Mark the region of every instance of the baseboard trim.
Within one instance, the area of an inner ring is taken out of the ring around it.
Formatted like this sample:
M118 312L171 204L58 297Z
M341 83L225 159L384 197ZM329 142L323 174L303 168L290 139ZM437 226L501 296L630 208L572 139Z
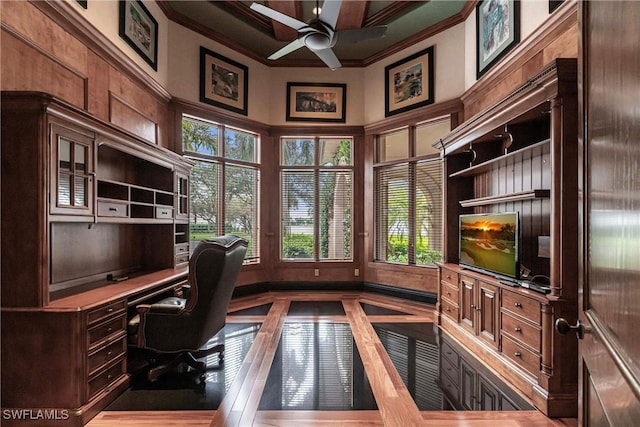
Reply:
M299 282L264 282L248 285L239 286L234 289L233 298L246 297L272 291L364 291L382 295L395 297L428 304L435 305L437 301L437 295L430 292L426 292L367 282Z

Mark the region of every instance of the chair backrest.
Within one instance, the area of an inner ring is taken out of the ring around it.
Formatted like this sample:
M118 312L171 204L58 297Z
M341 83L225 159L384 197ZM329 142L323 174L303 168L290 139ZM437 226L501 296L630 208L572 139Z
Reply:
M191 286L190 294L185 306L185 312L189 313L200 327L198 331L190 331L190 333L198 335L199 344L203 345L224 326L228 308L239 272L241 268L247 249L247 241L233 235L225 235L200 242L191 256L189 266L189 277L188 281Z

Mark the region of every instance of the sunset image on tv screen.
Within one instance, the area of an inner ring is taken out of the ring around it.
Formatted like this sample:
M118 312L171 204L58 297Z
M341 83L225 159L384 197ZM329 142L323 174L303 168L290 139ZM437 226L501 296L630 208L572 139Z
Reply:
M516 277L517 259L517 214L511 213L509 214L474 215L465 215L460 217L460 263L513 277Z

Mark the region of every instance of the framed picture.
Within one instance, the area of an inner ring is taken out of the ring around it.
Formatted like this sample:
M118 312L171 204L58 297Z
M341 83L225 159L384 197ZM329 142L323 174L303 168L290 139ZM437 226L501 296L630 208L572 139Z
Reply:
M476 7L476 42L477 64L477 79L483 75L511 49L520 41L520 34L519 0L481 0Z
M334 83L309 83L287 82L286 116L286 121L293 121L335 122L344 123L346 120L346 84Z
M549 13L551 13L555 11L563 2L565 0L549 0Z
M429 104L434 103L434 48L432 46L406 58L389 65L385 67L385 113L386 117Z
M119 35L157 72L158 34L158 23L143 4L138 0L120 0L119 27Z
M248 84L248 68L244 65L218 54L201 46L200 51L200 101L247 116Z

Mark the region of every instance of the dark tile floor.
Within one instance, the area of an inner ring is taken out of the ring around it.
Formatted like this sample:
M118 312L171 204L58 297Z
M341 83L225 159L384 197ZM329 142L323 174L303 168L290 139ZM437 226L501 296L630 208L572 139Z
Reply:
M260 410L353 410L378 409L348 323L317 321L296 321L294 316L328 316L345 314L341 301L292 301L288 313L289 319L285 323L259 406ZM481 375L485 385L489 384L497 397L493 409L532 408L464 350L453 342L432 323L373 323L372 325L395 367L420 410L467 409L488 409L480 402L476 408L475 397L468 402L457 402L451 399L452 392L442 385L447 378L441 371L441 346L443 342L455 351L468 368ZM210 341L209 346L224 338L225 346L225 361L220 367L217 353L207 358L207 371L202 375L190 371L164 374L154 382L149 382L143 374L133 375L130 388L111 404L105 410L216 410L233 381L261 326L257 323L228 323L220 333ZM361 305L367 315L395 315L404 313L365 303ZM234 312L233 316L248 315L267 315L271 304L260 306ZM460 387L476 387L476 383L466 383L462 380L448 381Z

